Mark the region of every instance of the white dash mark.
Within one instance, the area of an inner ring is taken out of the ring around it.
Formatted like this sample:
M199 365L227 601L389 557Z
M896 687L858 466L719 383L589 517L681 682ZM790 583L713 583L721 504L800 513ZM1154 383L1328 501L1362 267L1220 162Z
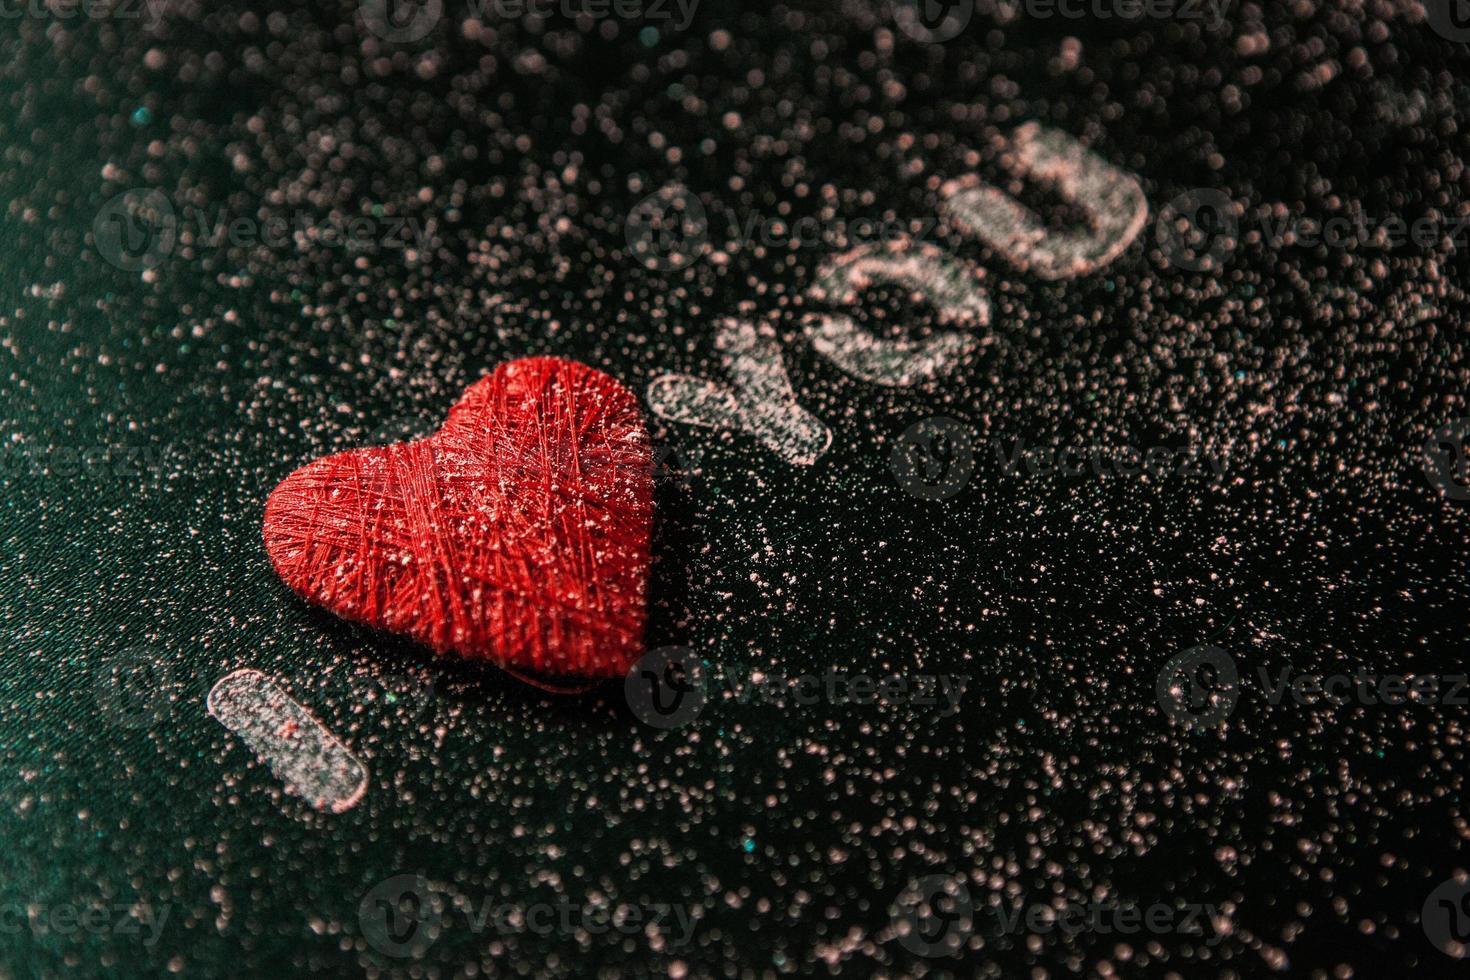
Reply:
M315 810L343 813L358 803L366 792L369 777L366 767L337 737L269 678L256 670L241 669L217 681L207 697L208 712L241 739L285 783L287 792L305 799Z
M1087 212L1089 227L1079 232L1059 232L1048 229L1032 212L996 187L983 185L975 174L951 181L942 188L941 213L959 227L990 245L1018 268L1048 280L1066 279L1091 273L1113 262L1137 236L1148 216L1148 204L1137 178L1111 165L1066 133L1028 122L1013 133L1013 171L1052 188L1064 199Z

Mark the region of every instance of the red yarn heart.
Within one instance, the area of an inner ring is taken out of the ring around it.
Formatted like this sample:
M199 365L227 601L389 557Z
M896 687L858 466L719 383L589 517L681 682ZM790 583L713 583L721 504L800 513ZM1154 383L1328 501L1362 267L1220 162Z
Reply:
M344 452L314 461L291 474L269 495L264 518L264 542L277 573L297 594L349 620L405 635L442 653L489 661L534 682L563 688L623 675L642 652L652 513L652 461L648 437L635 396L611 377L579 363L550 357L510 361L468 389L435 435L416 442Z

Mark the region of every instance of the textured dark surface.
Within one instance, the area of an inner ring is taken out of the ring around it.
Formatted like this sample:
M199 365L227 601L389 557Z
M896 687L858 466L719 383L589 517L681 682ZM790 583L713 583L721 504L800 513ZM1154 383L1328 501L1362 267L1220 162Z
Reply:
M1006 20L983 8L961 38L922 46L871 4L703 10L684 33L635 21L489 18L476 31L452 0L447 18L422 42L375 43L347 4L171 4L157 26L21 16L1 40L0 405L8 451L0 501L0 904L169 908L155 945L118 932L0 931L0 975L448 975L789 974L1167 975L1436 976L1460 967L1426 941L1419 910L1433 887L1466 867L1465 708L1270 705L1251 687L1221 731L1181 731L1158 708L1153 683L1169 657L1204 641L1229 649L1246 671L1464 671L1468 504L1443 497L1421 472L1424 440L1466 409L1464 256L1442 247L1305 247L1248 238L1218 275L1166 267L1148 230L1099 275L1046 284L958 235L939 243L985 268L995 314L983 353L940 384L886 391L847 378L800 339L801 295L829 248L741 248L683 271L647 272L629 257L623 218L650 191L678 179L710 208L717 245L731 217L817 214L828 188L837 217L932 217L939 181L971 172L1000 181L995 138L1032 119L1072 134L1140 178L1153 208L1192 187L1220 188L1242 203L1248 229L1275 206L1300 216L1458 214L1465 200L1466 47L1439 37L1409 5L1245 4L1224 25ZM827 704L791 710L716 698L691 725L664 734L637 721L617 690L554 700L501 674L452 666L307 609L272 574L259 540L265 494L313 456L435 428L456 393L505 359L543 353L578 358L640 391L662 370L718 377L713 322L739 313L775 326L800 400L834 430L833 449L810 469L787 466L747 436L671 426L655 434L698 474L663 484L651 644L687 643L727 670L968 673L969 693L955 716ZM404 871L477 902L662 902L701 907L692 942L672 950L645 937L445 932L416 962L387 959L365 941L357 905L375 883ZM890 906L906 883L930 874L967 875L975 901L1179 901L1227 909L1229 936L998 935L984 919L963 959L918 959L892 938ZM181 247L146 275L102 262L91 234L100 207L133 186L233 218L410 215L431 230L427 248ZM290 796L202 707L211 683L244 665L269 673L360 754L373 775L365 800L345 815L318 815ZM1199 447L1229 459L1225 479L1026 476L1002 472L989 440ZM979 445L974 478L952 499L925 502L903 491L888 466L893 438L932 414L963 420ZM144 724L122 724L97 691L133 650L171 695ZM883 290L866 298L864 322L927 329L926 309ZM138 473L115 462L127 446L148 451ZM109 455L71 465L66 450L88 446Z

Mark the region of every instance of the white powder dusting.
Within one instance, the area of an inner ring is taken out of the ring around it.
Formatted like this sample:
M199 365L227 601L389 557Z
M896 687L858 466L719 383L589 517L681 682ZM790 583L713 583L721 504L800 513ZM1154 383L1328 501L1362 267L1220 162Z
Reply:
M933 305L942 321L970 327L986 326L990 321L990 305L981 281L983 272L932 245L917 245L901 239L882 250L870 245L861 246L823 263L810 290L814 299L856 304L860 291L879 283L888 283L908 288Z
M651 381L646 397L654 413L669 421L717 428L745 430L788 463L810 465L828 450L832 437L830 429L798 403L783 362L779 343L773 334L759 332L752 323L726 318L719 327L714 341L730 383L726 384L681 374L664 374Z
M1116 259L1138 235L1148 217L1148 204L1137 179L1111 165L1066 133L1030 123L1018 128L1013 134L1014 172L1054 189L1062 198L1087 211L1089 228L1077 231L1060 232L1046 228L1034 213L997 188L982 184L974 174L950 182L944 186L941 213L958 227L988 244L1021 270L1052 281L1093 273Z
M979 341L971 335L955 332L941 332L920 341L891 340L878 337L856 324L850 317L822 315L808 321L806 332L816 350L850 375L869 382L890 387L905 387L923 383L947 374L966 356L979 347Z

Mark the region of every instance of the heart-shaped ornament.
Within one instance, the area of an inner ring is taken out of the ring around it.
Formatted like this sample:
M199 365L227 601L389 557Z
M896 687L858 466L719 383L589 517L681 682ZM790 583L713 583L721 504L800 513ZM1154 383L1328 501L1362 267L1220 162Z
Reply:
M652 513L652 459L649 438L634 394L608 375L576 362L553 358L532 358L506 363L467 390L436 434L414 442L348 451L317 460L293 472L269 495L264 518L264 543L277 573L298 594L346 619L409 637L439 652L488 661L541 686L565 690L623 676L643 651Z

